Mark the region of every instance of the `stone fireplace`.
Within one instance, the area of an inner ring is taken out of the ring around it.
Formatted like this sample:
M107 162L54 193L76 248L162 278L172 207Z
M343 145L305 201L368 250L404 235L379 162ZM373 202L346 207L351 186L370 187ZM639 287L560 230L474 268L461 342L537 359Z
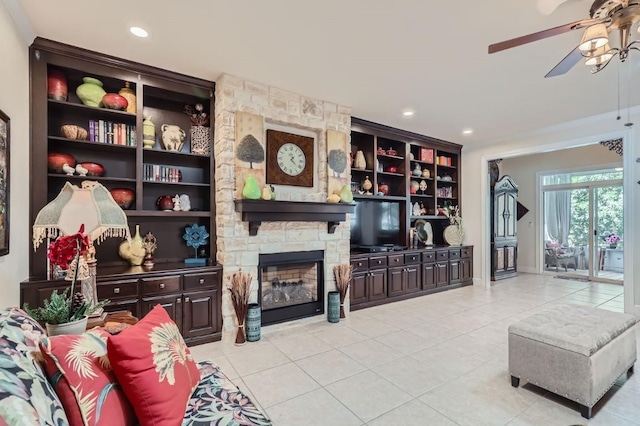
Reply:
M275 186L277 201L290 201L300 203L325 203L328 194L335 185L328 174L327 134L331 132L345 135L348 144L350 131L351 113L350 108L229 75L223 75L216 81L215 123L214 142L215 164L217 261L223 265L224 280L239 269L252 275L252 296L250 302L264 303L264 297L271 293L267 304L280 303L284 294L283 281L293 282L295 278L278 278L279 287L259 290L263 272L258 269L264 255L287 255L294 252L322 252L322 258L315 266L318 279L313 311L300 314L301 307L294 308L295 317L326 313L327 292L335 289L333 269L336 265L349 263L350 243L349 215L333 227L309 214L309 221L272 221L263 218L257 230L237 211L234 201L242 198L241 192L247 173L252 173L258 178L261 188L264 184L264 164L240 165L236 155L238 123L237 114L249 114L255 117L255 137L264 147L266 129L273 128L314 137L316 162L313 187ZM228 292L225 286L222 305L224 335L230 335L237 323ZM293 271L298 275L296 283L302 279L304 286L294 290L295 284L291 283L288 298L301 301L313 291L303 281L309 272ZM268 322L284 306L274 307L263 312ZM305 309L310 309L306 303L297 303ZM287 320L276 318L273 322Z
M258 299L262 308L262 323L266 325L320 314L324 313L324 251L318 250L305 252L291 252L259 255L258 276Z

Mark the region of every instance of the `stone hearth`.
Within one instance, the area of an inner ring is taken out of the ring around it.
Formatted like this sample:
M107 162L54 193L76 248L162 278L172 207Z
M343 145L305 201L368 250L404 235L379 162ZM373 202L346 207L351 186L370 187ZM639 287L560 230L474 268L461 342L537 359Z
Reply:
M324 288L322 298L326 312L327 291L335 290L333 271L335 265L348 263L350 248L350 215L329 233L326 221L262 222L257 235L249 235L249 222L242 220L241 213L235 211L234 200L238 199L244 183L244 171L238 168L235 155L236 139L236 112L240 111L264 117L264 128L292 129L291 133L299 131L306 135L314 135L317 161L314 188L276 186L277 200L305 202L325 202L329 184L327 165L327 130L334 130L349 135L351 118L350 108L229 75L224 75L216 81L215 128L214 136L217 240L217 259L223 266L224 279L240 269L252 275L252 302L258 301L258 263L260 254L314 251L319 250L324 251ZM228 334L237 324L227 289L224 288L222 307L224 333Z

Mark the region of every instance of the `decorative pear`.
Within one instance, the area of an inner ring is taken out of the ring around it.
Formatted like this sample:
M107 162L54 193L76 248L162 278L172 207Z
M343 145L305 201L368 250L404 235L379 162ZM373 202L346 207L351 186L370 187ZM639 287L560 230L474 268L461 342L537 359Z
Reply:
M337 203L341 200L339 195L334 193L335 194L332 194L327 197L327 201L330 203Z
M262 189L262 193L261 198L264 200L270 201L272 196L271 193L271 192L268 186L266 186Z
M245 199L252 199L256 200L260 198L261 192L256 179L253 175L248 175L245 181L245 184L243 188L242 194Z
M353 195L351 190L349 186L345 185L343 185L343 186L340 190L338 195L340 196L340 201L344 203L349 203L353 202Z

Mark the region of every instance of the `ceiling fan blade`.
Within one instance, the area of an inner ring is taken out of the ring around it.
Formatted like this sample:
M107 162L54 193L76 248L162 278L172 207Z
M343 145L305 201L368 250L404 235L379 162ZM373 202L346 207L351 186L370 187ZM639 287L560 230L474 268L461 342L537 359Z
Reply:
M545 75L545 78L561 75L566 73L582 59L584 58L580 50L576 47L559 63L550 71Z
M572 30L582 28L593 24L602 22L602 20L596 19L587 19L578 21L523 36L490 45L487 52L490 54L508 49L550 37L568 32Z

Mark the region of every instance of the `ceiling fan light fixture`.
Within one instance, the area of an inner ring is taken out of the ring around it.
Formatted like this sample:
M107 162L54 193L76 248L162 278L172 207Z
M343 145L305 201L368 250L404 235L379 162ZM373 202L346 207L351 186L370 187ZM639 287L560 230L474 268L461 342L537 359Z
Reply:
M585 61L585 66L596 66L601 65L609 61L614 55L608 43L603 46L599 48L590 55L588 55Z
M581 41L578 47L583 53L592 52L600 48L608 43L608 34L606 25L602 23L592 25L586 28Z

